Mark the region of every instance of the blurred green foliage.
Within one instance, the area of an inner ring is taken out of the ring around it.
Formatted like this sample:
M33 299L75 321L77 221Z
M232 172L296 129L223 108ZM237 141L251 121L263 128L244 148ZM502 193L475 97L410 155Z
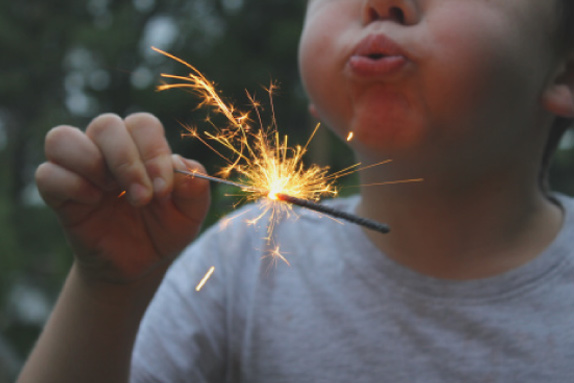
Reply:
M49 308L73 259L56 219L41 202L35 190L33 179L34 170L43 159L43 139L50 127L61 124L85 127L96 114L110 112L124 116L135 111L146 111L156 114L165 124L168 137L174 151L199 160L211 171L222 165L207 148L196 142L180 139L181 122L200 121L205 115L194 110L197 100L183 92L173 91L157 94L154 89L162 72L185 75L184 67L152 51L149 46L155 45L190 62L216 83L226 99L233 100L240 108L247 105L246 88L264 102L266 95L263 88L273 80L279 81L282 88L274 100L278 123L282 132L288 131L292 142L305 142L313 124L306 112L307 104L297 73L296 53L305 2L288 0L88 0L83 2L71 0L0 0L0 180L0 383L11 380L32 344L45 318L42 302ZM352 155L345 146L323 129L311 145L311 161L338 169L352 163ZM574 137L570 133L557 157L552 171L553 184L558 189L574 195ZM213 207L207 224L212 223L232 208L233 200L225 196L226 188L215 185Z
M155 45L192 63L217 84L222 94L240 107L246 106L245 88L262 98L265 94L262 88L275 79L281 82L281 91L276 100L279 125L289 128L293 140L307 135L309 123L304 95L298 80L296 54L304 3L287 0L115 0L89 0L82 2L67 0L30 0L14 1L0 0L0 165L0 367L0 383L11 381L34 340L70 266L72 256L55 217L41 202L35 190L33 179L34 170L43 159L43 138L51 127L62 123L84 128L98 113L111 112L124 116L137 111L153 112L164 122L169 140L175 152L200 160L212 171L222 164L206 148L190 140L182 140L180 123L201 120L205 114L194 111L197 100L182 91L154 92L161 72L186 75L184 67L152 51L149 46ZM214 207L208 222L213 222L231 208L232 201L223 195L224 190L214 186Z

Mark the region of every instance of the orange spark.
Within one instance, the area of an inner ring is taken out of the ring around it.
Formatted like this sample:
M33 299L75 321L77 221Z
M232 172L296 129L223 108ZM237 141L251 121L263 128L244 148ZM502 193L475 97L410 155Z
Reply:
M285 256L281 251L279 246L276 246L264 256L264 258L268 257L271 259L270 266L276 266L277 262L280 260L282 261L289 266L290 266L290 264Z
M215 271L215 267L213 265L207 272L197 286L195 290L199 292L204 286L206 282L207 282L214 272Z
M354 138L354 132L350 131L352 132L349 132L348 137L347 135L346 141L349 142Z

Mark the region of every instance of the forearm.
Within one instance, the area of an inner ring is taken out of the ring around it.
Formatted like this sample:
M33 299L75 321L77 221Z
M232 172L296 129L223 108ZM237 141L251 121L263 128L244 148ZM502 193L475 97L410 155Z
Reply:
M131 352L140 321L163 275L164 270L158 270L136 285L105 285L90 283L83 279L74 265L69 275L53 312L45 328L18 379L18 383L29 383L105 382L110 383L128 382Z

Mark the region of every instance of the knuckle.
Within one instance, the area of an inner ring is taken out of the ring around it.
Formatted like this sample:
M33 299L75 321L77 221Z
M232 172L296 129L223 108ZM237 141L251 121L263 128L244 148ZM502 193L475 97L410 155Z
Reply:
M121 179L126 178L130 179L135 177L139 177L141 174L141 166L135 161L127 159L123 159L114 165L114 171Z
M135 182L144 185L149 185L149 180L143 165L140 161L127 159L123 159L118 162L110 169L116 182L124 187L128 187L130 185Z
M166 146L159 143L154 143L146 148L146 150L141 152L142 158L146 165L146 167L148 163L153 163L157 162L159 163L170 162L170 152L166 151Z
M150 113L141 112L131 114L125 118L125 122L127 126L135 126L135 127L144 125L147 126L157 127L161 127L161 123L158 118L154 115Z
M46 184L46 181L50 178L51 168L51 164L45 162L41 164L40 164L36 170L35 173L35 181L37 185L39 188Z
M105 172L106 167L103 159L99 159L92 161L86 161L83 165L83 171L85 176L96 181L103 182L106 176Z
M58 146L62 142L67 140L70 135L75 133L79 129L69 126L65 125L61 125L50 129L46 135L45 140L45 146L46 152Z
M162 123L154 115L146 113L139 113L128 116L124 121L128 131L135 137L141 137L143 141L155 141L164 140L165 132Z
M36 185L39 193L42 198L49 206L53 207L60 198L60 194L59 190L60 184L57 179L57 168L52 163L45 162L36 168L35 177Z
M167 171L171 171L171 161L169 156L163 155L154 156L149 158L144 159L144 165L146 170L148 174L153 175L160 175Z
M111 129L116 129L123 126L123 121L118 115L110 113L100 115L91 121L86 130L86 134L88 134L88 136L96 138L102 135L107 133Z

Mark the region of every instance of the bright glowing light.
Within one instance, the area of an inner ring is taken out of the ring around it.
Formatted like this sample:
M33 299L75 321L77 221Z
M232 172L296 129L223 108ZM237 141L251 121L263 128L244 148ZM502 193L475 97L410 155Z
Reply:
M280 192L276 191L270 191L267 196L270 200L274 200L275 201L279 200L278 195L276 195Z
M206 106L211 108L212 112L224 116L227 123L224 127L211 123L211 131L200 131L196 126L184 126L186 130L185 136L197 139L221 157L226 164L217 175L225 179L236 178L238 183L248 186L243 190L242 198L261 201L262 210L260 215L248 223L255 223L270 212L270 220L268 226L268 238L270 238L275 223L285 215L289 216L292 211L291 205L278 200L276 194L281 193L308 200L317 201L324 197L332 197L337 195L334 180L355 170L357 165L339 172L329 174L329 168L315 165L304 167L303 157L307 151L309 144L320 125L318 125L305 145L289 146L288 135L282 136L278 133L273 108L270 128L265 129L261 116L258 101L248 94L249 99L253 108L251 114L237 110L234 106L223 101L210 81L192 65L164 51L152 48L156 51L183 64L192 71L186 76L162 74L163 78L172 79L178 82L167 84L163 84L158 87L159 91L177 88L184 88L200 98L199 107ZM277 87L272 83L266 91L269 95L271 108L273 94Z
M207 272L197 286L195 290L199 292L204 286L205 284L213 274L215 270L215 268L213 265Z
M349 142L354 138L354 132L350 131L352 132L349 132L348 137L347 135L346 141Z
M351 173L390 162L389 160L363 167L359 163L337 172L330 173L329 168L316 165L304 166L303 158L319 126L316 127L305 145L289 146L287 135L282 136L278 133L273 106L273 94L277 87L273 83L266 90L268 94L272 121L266 129L260 113L260 103L247 93L252 106L251 114L237 110L234 106L223 101L211 82L197 69L183 60L159 49L151 47L156 51L186 66L190 71L187 76L160 74L164 78L176 81L158 86L159 91L177 88L182 88L197 96L200 100L198 107L209 107L213 113L223 116L226 122L223 126L216 125L208 116L207 121L212 128L208 131L199 131L197 127L184 125L186 132L182 135L197 139L218 155L225 163L218 174L220 179L227 180L233 178L237 181L224 181L240 188L243 192L242 197L249 201L260 201L261 211L256 218L246 222L253 225L266 216L270 217L267 226L267 239L273 247L269 255L275 260L281 259L287 263L278 246L273 243L272 234L275 224L284 217L288 217L292 212L292 204L287 202L280 195L294 197L300 203L306 201L316 202L325 197L335 197L338 192L334 184L335 180ZM351 131L346 139L349 141L354 137ZM211 176L205 177L214 180Z

